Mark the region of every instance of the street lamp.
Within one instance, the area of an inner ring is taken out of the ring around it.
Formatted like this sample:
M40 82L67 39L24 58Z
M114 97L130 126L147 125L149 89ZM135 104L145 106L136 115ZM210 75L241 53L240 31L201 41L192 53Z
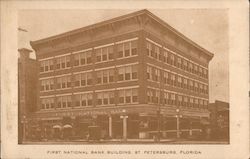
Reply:
M177 120L176 124L177 122L177 138L180 138L180 118L182 118L182 114L181 116L180 111L181 110L177 109L176 110L177 115L175 116Z
M120 117L123 121L123 141L126 141L127 139L127 120L128 116L126 115L126 111L124 108L122 111L122 115Z

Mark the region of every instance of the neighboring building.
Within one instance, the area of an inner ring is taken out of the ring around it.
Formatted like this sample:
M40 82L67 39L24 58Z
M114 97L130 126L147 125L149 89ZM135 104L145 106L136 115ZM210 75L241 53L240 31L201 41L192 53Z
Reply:
M160 132L164 138L175 136L178 128L182 130L182 136L188 135L190 129L199 132L204 121L208 121L209 117L208 105L209 93L208 64L214 55L190 40L147 10L136 12L85 27L58 35L31 42L31 46L35 50L37 59L40 64L39 82L40 86L38 91L39 97L37 110L31 117L39 122L43 136L50 137L57 128L72 127L73 136L84 138L90 125L100 125L102 137L123 138L152 138L156 132Z
M29 55L32 51L28 49L24 48L18 49L20 56L18 60L18 110L18 139L18 143L22 143L22 139L25 140L29 133L28 134L29 127L28 129L28 124L31 114L36 111L37 107L37 97L38 91L39 91L37 87L38 81L38 66L39 66L36 60L29 58Z
M210 117L212 132L212 138L219 139L225 139L229 141L229 103L221 101L216 100L214 103L209 103L209 107L210 113L211 111Z

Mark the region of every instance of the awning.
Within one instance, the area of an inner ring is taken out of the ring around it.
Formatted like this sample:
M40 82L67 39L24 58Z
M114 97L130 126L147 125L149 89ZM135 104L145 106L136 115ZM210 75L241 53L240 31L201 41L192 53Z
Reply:
M54 125L53 128L57 129L61 129L61 126L59 125Z
M72 128L72 126L68 124L67 124L62 127L64 128Z

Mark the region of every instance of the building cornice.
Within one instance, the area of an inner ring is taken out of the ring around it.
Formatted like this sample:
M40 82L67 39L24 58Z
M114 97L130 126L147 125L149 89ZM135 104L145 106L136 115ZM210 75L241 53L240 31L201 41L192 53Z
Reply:
M101 27L109 27L114 33L117 28L118 28L117 23L120 22L133 18L135 18L136 21L142 28L150 23L151 23L153 19L158 24L163 27L163 31L166 29L189 44L206 54L209 58L210 60L212 59L214 55L210 52L188 38L175 29L158 17L149 11L145 9L139 11L128 14L111 19L101 22L97 23L84 27L67 32L57 35L35 41L31 41L30 43L33 49L36 50L40 46L38 45L43 45L49 41L51 42L52 40L52 46L57 40L67 39L68 42L70 42L71 37L75 36L79 34L83 35L85 33L89 34L93 34L95 30Z

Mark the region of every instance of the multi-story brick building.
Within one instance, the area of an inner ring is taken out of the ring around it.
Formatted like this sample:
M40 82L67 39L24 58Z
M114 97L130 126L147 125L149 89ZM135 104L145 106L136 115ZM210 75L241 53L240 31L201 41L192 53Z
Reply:
M190 130L200 130L203 119L209 119L208 102L209 97L208 92L208 65L213 55L189 39L147 10L143 10L133 13L88 26L58 35L31 42L31 46L35 50L37 58L40 64L39 82L40 84L38 108L32 117L40 121L42 131L48 136L54 128L71 125L74 136L83 137L89 126L95 124L101 127L102 136L107 136L115 138L123 137L134 138L151 138L155 132L159 132L165 137L173 135L182 131L184 136Z

